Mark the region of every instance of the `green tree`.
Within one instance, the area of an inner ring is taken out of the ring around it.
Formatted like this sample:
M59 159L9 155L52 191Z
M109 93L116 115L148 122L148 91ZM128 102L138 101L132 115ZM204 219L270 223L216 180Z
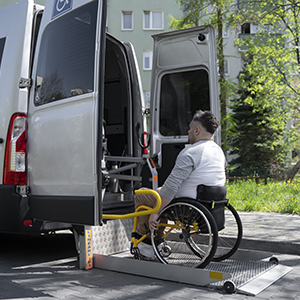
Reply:
M285 129L285 143L281 145L288 151L292 148L299 148L299 132L298 128L300 92L299 83L300 57L299 41L300 31L299 20L300 6L298 1L286 0L272 0L270 1L255 1L257 2L246 1L248 14L252 11L252 21L256 22L258 32L250 37L246 42L248 49L246 57L252 56L252 63L246 64L245 71L252 75L249 82L241 78L240 83L249 92L244 102L252 106L255 110L263 112L267 110L273 113L269 118L272 127L277 130ZM295 174L297 168L293 172L289 172L289 179L292 179ZM288 127L289 120L292 122L292 126Z
M273 115L277 113L274 112L274 108L270 107L262 108L257 105L255 107L245 101L249 95L249 87L252 81L252 75L244 69L239 76L241 84L237 94L238 98L231 100L232 118L232 126L230 131L229 140L230 149L229 154L233 155L233 159L230 161L230 165L234 165L239 168L262 168L269 167L271 163L278 161L281 157L281 151L284 138L284 123L282 127L274 126L274 120ZM255 95L252 94L253 101L255 101ZM247 70L247 64L245 68Z
M225 75L224 52L224 46L223 33L226 25L229 24L229 20L234 20L233 8L235 4L235 0L177 0L177 2L181 4L184 12L184 16L178 19L172 18L170 28L179 29L197 26L207 24L211 24L215 27L217 34L217 52L219 71L219 80L220 92L219 96L221 115L221 123L222 129L221 133L222 147L226 154L227 148L227 122L228 118L227 111L227 104L232 88L232 83L226 79Z

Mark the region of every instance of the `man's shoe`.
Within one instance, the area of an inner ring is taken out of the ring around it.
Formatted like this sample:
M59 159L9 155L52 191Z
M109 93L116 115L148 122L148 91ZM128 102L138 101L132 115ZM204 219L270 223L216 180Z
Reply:
M154 258L155 256L154 251L152 245L149 245L145 243L141 242L138 245L139 250L141 255L142 255L148 258Z

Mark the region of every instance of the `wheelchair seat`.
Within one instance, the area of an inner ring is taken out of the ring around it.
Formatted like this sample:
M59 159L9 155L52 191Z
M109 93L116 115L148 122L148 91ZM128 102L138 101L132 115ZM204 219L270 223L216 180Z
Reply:
M225 220L224 207L228 202L227 198L226 200L226 195L227 191L226 186L207 186L202 184L197 186L197 195L196 199L208 209L213 216L215 220L218 230L219 231L223 229L224 229Z

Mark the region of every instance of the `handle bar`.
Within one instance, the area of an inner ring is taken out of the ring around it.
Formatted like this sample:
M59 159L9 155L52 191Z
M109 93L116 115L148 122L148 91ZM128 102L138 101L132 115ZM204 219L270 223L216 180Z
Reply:
M157 201L156 204L157 205L153 208L147 206L143 206L139 208L145 208L146 210L136 212L122 215L107 214L103 214L102 217L104 219L125 219L137 217L141 216L148 215L152 214L158 211L161 206L161 198L159 194L156 191L148 189L149 190L137 190L136 189L135 194L150 194L154 195Z

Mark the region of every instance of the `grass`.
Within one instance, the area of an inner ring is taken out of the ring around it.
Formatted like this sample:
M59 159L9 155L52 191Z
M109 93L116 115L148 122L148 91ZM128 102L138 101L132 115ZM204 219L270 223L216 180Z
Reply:
M300 180L298 179L288 183L282 181L278 182L269 180L266 186L262 180L259 185L253 180L237 180L233 182L226 182L227 192L227 197L236 210L247 212L271 212L295 214L300 214Z

